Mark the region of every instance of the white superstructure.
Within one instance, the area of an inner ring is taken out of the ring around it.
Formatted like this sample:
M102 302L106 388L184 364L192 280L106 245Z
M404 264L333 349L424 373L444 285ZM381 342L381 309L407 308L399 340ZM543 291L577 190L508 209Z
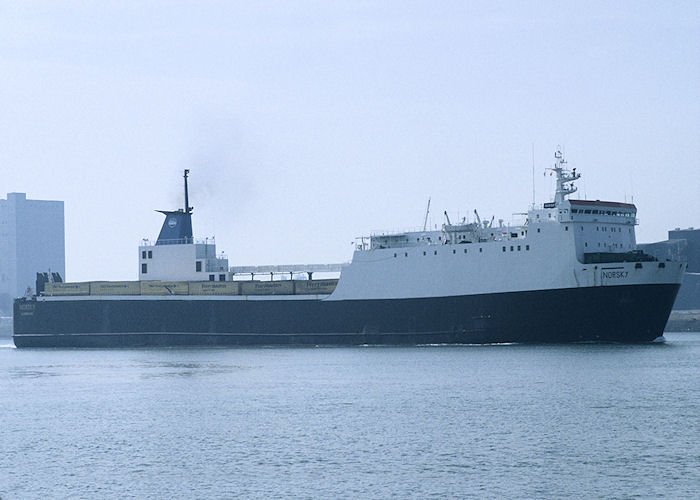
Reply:
M505 225L481 220L451 224L448 217L440 230L407 232L375 235L361 239L355 250L351 265L344 269L332 300L411 298L495 293L620 284L640 284L659 280L672 282L678 278L679 266L666 267L665 263L639 262L635 238L636 206L625 203L566 199L576 189L572 184L581 174L566 169L566 163L561 152L557 150L553 169L557 183L554 201L529 209L522 225Z
M231 281L231 276L228 269L228 258L222 253L217 255L216 245L213 237L212 239L166 242L161 241L153 243L145 239L139 247L139 281Z

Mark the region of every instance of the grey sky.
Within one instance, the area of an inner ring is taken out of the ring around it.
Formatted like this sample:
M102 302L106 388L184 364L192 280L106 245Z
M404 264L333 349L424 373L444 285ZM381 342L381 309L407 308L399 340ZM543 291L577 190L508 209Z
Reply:
M181 169L190 167L195 234L215 237L234 265L349 261L353 238L373 230L421 226L427 198L432 195L432 224L440 223L443 209L463 216L477 208L483 217L510 220L512 213L526 210L532 199L531 144L535 142L537 203L549 200L552 180L542 175L557 144L563 144L569 163L584 175L576 197L625 201L633 198L639 209L638 241L663 240L671 227L700 226L700 3L696 2L371 2L0 2L0 192L25 191L30 198L65 200L67 273L70 280L136 279L139 239L157 236L163 216L153 211L182 206Z

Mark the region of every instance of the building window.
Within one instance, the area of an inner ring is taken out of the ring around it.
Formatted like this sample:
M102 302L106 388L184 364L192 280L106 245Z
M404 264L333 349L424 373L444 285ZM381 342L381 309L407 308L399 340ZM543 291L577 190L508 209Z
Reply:
M144 249L144 251L142 251L142 259L146 259L147 255L147 253Z
M437 251L434 251L434 255L437 255Z
M568 226L565 226L565 230L568 231Z
M517 247L518 252L519 251L521 251L521 247L519 244Z
M202 270L202 262L200 261L196 261L196 272L201 272Z
M148 253L148 258L151 259L152 259L152 257L153 255L151 250L149 250Z
M426 256L426 252L424 250L423 252L423 256Z
M540 233L540 228L537 228L537 232Z
M397 253L394 253L393 256L395 259L397 257Z
M226 275L224 274L220 274L219 277L219 281L225 281L226 277Z
M504 252L506 252L506 248L504 245L502 248L503 253Z
M456 250L453 249L453 254L456 254Z
M214 274L210 274L209 277L209 281L215 281L215 276Z
M483 251L483 250L480 246L479 251L481 254ZM466 249L465 252L466 254Z
M147 265L146 263L142 263L141 266L141 273L143 274L147 274Z
M408 253L406 251L405 253L405 257L408 257Z
M514 251L514 247L512 246L510 246L510 250L511 252Z
M529 251L530 247L529 245L526 245L526 251Z

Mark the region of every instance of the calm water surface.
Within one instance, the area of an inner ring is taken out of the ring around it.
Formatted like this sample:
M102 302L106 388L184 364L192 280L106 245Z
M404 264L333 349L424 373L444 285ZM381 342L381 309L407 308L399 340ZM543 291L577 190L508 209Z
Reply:
M401 497L618 498L700 498L700 333L666 334L666 344L634 345L593 344L524 346L520 345L387 348L80 350L19 350L6 345L0 349L0 497L5 500L16 498L198 498L234 497L373 498Z

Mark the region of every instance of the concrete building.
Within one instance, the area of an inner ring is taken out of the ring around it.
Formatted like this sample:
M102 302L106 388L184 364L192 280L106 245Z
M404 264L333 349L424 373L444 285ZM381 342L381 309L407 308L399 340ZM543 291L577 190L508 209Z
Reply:
M28 200L25 193L7 193L7 199L0 199L0 312L4 317L12 314L12 299L25 294L28 287L35 288L36 272L58 272L65 280L65 250L64 205L62 201Z

